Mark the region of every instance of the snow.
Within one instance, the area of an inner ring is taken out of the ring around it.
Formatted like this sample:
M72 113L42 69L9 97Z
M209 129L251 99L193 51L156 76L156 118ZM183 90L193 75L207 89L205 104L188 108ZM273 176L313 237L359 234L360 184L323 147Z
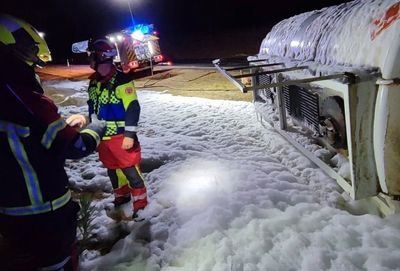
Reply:
M297 61L303 64L307 64L314 69L329 72L329 68L334 68L336 72L342 68L348 71L363 69L371 70L377 68L388 73L393 73L388 66L392 65L390 58L394 57L393 53L399 51L398 34L400 27L400 22L396 20L383 31L379 32L384 21L389 21L385 16L386 12L394 5L398 4L398 0L357 0L336 6L325 8L321 10L303 13L284 20L275 25L262 42L259 54L260 59L277 57L287 61ZM381 25L374 23L380 20Z
M106 193L91 204L96 208L94 227L97 239L105 241L112 239L122 230L130 233L115 244L108 254L103 255L93 250L85 250L81 257L81 270L111 270L216 271L233 270L237 271L270 270L400 270L400 218L397 214L383 218L370 214L362 214L361 208L349 200L333 180L328 177L282 138L274 130L263 127L257 120L252 103L173 96L169 94L142 90L138 94L142 109L139 136L143 153L143 163L151 170L145 174L149 195L149 205L142 214L147 221L114 223L106 214L106 210L112 207L111 187L104 170L94 154L80 161L68 161L67 168L74 189L95 191L100 188ZM60 108L64 116L76 112L86 113L86 107L69 106ZM69 85L81 96L87 81ZM52 82L50 86L57 88L60 82Z

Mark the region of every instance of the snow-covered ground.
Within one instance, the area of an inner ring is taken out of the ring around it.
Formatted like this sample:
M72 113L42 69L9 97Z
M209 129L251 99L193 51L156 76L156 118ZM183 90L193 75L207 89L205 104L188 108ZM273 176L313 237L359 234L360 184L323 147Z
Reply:
M335 182L324 174L274 131L264 128L257 122L253 105L246 102L222 101L174 96L164 93L142 91L138 93L142 109L139 137L142 145L144 163L154 169L145 175L149 192L149 205L143 214L147 219L144 223L124 222L117 224L107 216L105 210L112 207L111 187L105 172L95 154L80 161L68 161L67 168L73 186L77 188L106 191L105 198L93 202L96 208L93 232L99 240L113 239L120 229L131 231L129 235L117 242L110 253L102 256L96 251L84 251L81 258L83 270L135 270L194 271L317 270L400 270L400 219L398 215L381 218L372 214L354 215L338 206L352 206L353 212L362 212L344 196ZM68 85L77 90L76 98L85 98L84 89L88 81ZM64 115L86 111L85 107L68 106L60 109ZM47 83L56 88L61 83L65 88L67 81Z

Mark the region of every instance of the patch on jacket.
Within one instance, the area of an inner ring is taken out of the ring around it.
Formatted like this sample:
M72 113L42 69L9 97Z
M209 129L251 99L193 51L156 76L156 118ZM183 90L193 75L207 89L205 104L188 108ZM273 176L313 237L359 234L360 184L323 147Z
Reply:
M132 87L128 87L125 89L125 93L128 94L132 94L133 92L133 88Z

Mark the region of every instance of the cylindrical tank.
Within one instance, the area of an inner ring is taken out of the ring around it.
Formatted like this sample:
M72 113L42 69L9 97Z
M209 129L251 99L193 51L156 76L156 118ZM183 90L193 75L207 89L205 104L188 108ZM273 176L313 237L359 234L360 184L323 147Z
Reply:
M343 67L350 69L358 69L379 68L384 78L390 78L399 77L399 61L393 57L399 54L400 45L397 40L400 34L399 11L400 3L396 0L360 0L326 8L321 10L304 13L284 20L275 25L262 42L259 53L259 57L280 57L286 60L295 60L303 62L309 61L324 66L330 66L334 70Z

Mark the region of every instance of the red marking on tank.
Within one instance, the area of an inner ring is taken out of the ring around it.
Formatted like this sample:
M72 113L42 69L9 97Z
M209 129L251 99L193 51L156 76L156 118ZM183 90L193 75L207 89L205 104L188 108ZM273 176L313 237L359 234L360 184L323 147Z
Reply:
M371 40L373 40L381 33L393 24L396 20L400 19L400 2L397 2L388 8L385 13L381 18L373 20L373 26L374 28L371 34Z

